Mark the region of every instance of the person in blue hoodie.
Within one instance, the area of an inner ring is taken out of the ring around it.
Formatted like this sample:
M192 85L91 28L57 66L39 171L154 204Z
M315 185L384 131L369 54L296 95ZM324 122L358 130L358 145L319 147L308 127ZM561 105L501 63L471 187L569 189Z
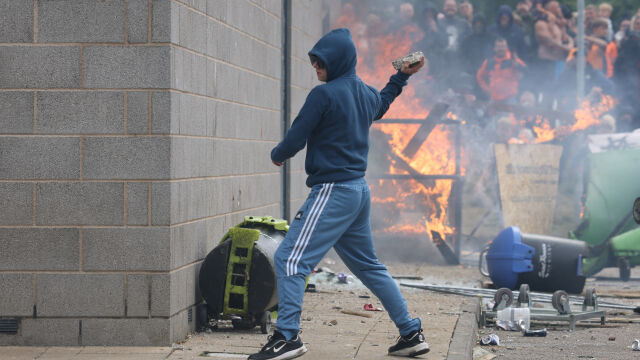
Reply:
M379 92L359 79L356 73L357 55L350 31L344 28L331 31L320 39L308 54L319 80L326 83L312 89L299 113L284 138L271 152L271 161L278 166L307 146L305 169L308 176L305 184L312 189L291 223L288 233L274 255L278 292L278 317L276 329L260 352L249 356L250 360L277 359L288 359L300 356L307 351L299 335L301 311L305 287L305 279L332 246L346 265L380 300L400 332L398 342L388 350L390 355L414 356L428 352L429 348L422 333L420 319L409 316L406 301L385 267L376 257L370 226L370 197L369 188L364 178L369 147L369 129L374 120L380 119L407 83L408 78L424 65L424 58L412 67L406 62L401 70L391 76L387 85Z

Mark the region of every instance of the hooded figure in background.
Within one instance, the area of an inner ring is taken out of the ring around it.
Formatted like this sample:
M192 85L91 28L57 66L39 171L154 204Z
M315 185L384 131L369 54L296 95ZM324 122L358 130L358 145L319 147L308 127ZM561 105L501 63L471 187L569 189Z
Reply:
M412 68L407 63L394 75L380 92L361 81L356 74L356 49L349 30L344 28L331 31L319 40L308 54L319 80L325 83L312 89L294 122L282 141L271 152L271 161L278 166L307 146L305 169L308 176L306 183L311 189L307 199L295 216L285 237L274 256L278 291L278 318L275 332L259 352L250 356L249 360L278 359L282 360L298 357L307 351L299 335L302 304L305 288L305 279L332 247L354 275L378 297L399 330L398 342L388 350L389 355L414 356L430 351L422 332L420 319L411 317L407 309L407 303L384 265L378 261L374 249L370 225L370 198L369 187L364 178L369 146L369 129L373 121L381 118L406 84L408 79L424 65L424 58Z
M489 28L489 32L496 38L502 38L506 39L511 52L515 53L519 56L527 51L524 48L524 36L521 29L514 21L512 8L506 4L499 7L496 19L496 23Z
M472 34L463 39L462 46L465 53L464 59L465 65L465 70L468 74L475 75L477 71L484 61L484 60L493 56L492 44L495 37L487 31L487 24L486 19L483 15L479 14L473 17Z

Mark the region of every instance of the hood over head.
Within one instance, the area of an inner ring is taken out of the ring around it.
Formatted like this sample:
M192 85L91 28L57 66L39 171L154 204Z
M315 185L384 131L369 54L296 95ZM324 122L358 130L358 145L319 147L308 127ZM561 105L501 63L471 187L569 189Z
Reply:
M477 23L481 23L484 25L483 34L485 29L486 30L487 21L484 15L480 14L476 14L473 18L472 24L474 30Z
M513 14L512 8L508 5L501 5L499 8L496 20L496 22L498 25L498 27L501 27L500 22L501 17L505 15L509 16L509 23L507 27L507 28L511 27L511 26L513 22Z
M325 65L327 72L327 82L345 75L355 74L355 70L357 61L356 49L349 30L345 28L342 28L333 30L322 37L307 54L310 56L317 56Z

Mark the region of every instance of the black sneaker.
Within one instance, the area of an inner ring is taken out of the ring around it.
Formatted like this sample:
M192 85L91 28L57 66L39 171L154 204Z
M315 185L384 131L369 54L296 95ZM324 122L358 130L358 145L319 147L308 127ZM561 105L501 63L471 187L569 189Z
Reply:
M298 334L294 339L287 341L285 337L281 333L276 330L273 335L269 336L267 344L265 344L259 353L253 354L248 357L248 360L263 360L268 359L279 360L292 359L303 355L307 350Z
M426 341L421 329L412 332L405 336L399 336L396 344L392 346L388 349L388 354L394 356L414 357L420 355L428 353L430 349Z

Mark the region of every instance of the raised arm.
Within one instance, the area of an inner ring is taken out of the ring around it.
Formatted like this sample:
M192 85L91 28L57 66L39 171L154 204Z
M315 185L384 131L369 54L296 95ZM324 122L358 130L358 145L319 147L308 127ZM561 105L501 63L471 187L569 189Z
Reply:
M420 70L424 65L425 58L422 57L421 61L414 66L410 67L408 62L405 62L401 70L399 70L396 74L392 75L388 83L380 92L381 102L378 112L374 120L378 120L382 118L389 108L391 104L397 96L401 94L403 86L406 86L408 78Z

